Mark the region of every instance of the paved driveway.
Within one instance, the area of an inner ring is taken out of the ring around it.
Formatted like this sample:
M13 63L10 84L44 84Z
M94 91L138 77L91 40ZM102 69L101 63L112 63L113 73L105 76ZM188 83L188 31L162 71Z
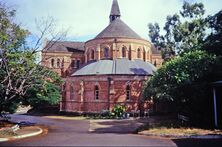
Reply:
M47 126L49 128L48 133L34 137L2 143L1 142L0 146L159 146L169 147L180 146L198 146L202 143L202 146L212 144L209 146L216 145L220 145L222 142L217 140L194 141L192 140L174 140L152 137L142 136L134 134L127 133L123 134L117 132L115 133L95 133L97 132L92 133L88 131L91 123L87 120L71 120L53 119L41 117L28 116L22 115L13 115L11 119L18 120L26 120Z

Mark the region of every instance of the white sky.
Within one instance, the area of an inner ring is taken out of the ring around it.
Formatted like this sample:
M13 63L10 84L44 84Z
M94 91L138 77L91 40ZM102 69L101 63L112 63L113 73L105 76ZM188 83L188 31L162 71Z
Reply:
M65 29L69 28L70 31L68 33L69 40L75 41L79 40L81 41L85 41L94 37L104 29L109 23L109 19L108 19L112 4L112 0L3 0L11 6L15 7L17 10L17 17L16 21L22 24L22 26L32 32L36 32L35 19L46 18L47 16L51 16L56 19L57 27L58 31L63 28ZM167 15L171 15L178 12L181 8L184 0L118 0L122 17L120 18L141 36L146 39L148 39L148 31L147 24L157 22L162 26L164 25ZM203 2L205 6L206 12L207 15L215 13L222 9L222 0L186 0L193 2Z

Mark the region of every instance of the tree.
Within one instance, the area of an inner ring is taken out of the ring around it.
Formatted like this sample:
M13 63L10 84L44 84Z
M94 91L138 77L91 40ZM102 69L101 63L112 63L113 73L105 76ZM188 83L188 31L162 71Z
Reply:
M41 44L43 39L45 35L50 34L52 35L52 43L57 41L66 33L57 33L54 36L52 30L53 22L52 18L42 22L39 26L40 34L35 44L32 44L30 48L26 41L27 36L31 34L30 32L22 28L13 21L15 17L16 11L8 7L0 2L0 48L1 52L0 57L0 92L0 112L4 111L13 112L16 108L23 100L27 98L27 92L34 88L50 89L54 86L52 84L58 83L59 79L57 77L56 82L50 71L42 67L38 64L36 60L37 54L40 50ZM35 94L39 95L42 93L39 92ZM48 96L43 94L42 94L43 96Z
M182 112L192 118L192 121L200 123L205 123L209 120L202 120L208 118L211 112L211 105L209 97L209 86L208 86L211 81L213 77L213 73L217 71L222 71L222 65L220 60L214 55L209 55L208 53L201 51L195 51L186 53L182 56L175 57L173 60L169 61L159 69L149 81L148 80L144 86L143 93L144 100L145 99L153 97L157 101L167 101L173 104L175 113L180 113Z
M207 20L209 23L209 28L211 29L211 33L207 37L205 40L202 48L208 52L211 53L215 54L219 56L222 56L222 10L220 11L214 15L213 16L209 16L207 19Z
M167 16L165 25L163 29L165 33L164 35L160 35L160 28L158 24L158 23L153 24L151 23L148 25L149 29L149 35L151 39L151 40L157 48L162 50L162 54L164 59L166 59L175 55L176 54L182 54L193 50L198 49L199 46L203 41L205 37L205 31L207 27L207 22L206 22L204 17L203 16L205 11L204 9L204 5L201 3L197 3L191 4L187 2L184 2L182 9L180 12L180 14L176 14Z

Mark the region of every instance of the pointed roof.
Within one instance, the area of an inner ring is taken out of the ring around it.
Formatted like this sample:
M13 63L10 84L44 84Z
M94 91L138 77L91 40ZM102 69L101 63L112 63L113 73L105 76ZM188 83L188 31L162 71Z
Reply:
M117 0L113 0L113 2L110 15L110 16L114 15L112 16L121 16L120 11L119 4L118 6L118 1Z
M104 38L112 38L116 37L125 38L142 39L139 35L135 32L119 18L116 19L109 24L109 26L108 26L99 34L95 37L95 39Z

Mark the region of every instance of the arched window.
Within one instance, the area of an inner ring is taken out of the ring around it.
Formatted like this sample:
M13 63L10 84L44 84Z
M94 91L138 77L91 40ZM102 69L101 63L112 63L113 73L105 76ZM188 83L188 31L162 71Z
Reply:
M90 52L88 50L87 55L87 61L90 61Z
M127 85L126 88L126 100L130 100L130 94L131 92L130 85Z
M72 82L70 85L70 100L73 100L74 98L74 84Z
M62 94L63 102L66 98L66 81L62 86Z
M109 58L109 48L104 48L104 57L105 59Z
M61 67L64 68L64 59L62 59Z
M60 59L57 59L57 68L58 68L62 67L60 65Z
M143 60L146 61L146 53L144 49L143 54Z
M71 61L71 67L73 68L77 68L75 67L76 61L74 59Z
M55 61L54 59L51 59L51 67L54 67Z
M137 57L138 59L141 58L141 49L139 47L137 50Z
M99 88L97 84L95 87L95 100L98 100L99 98Z
M131 58L132 51L130 46L128 54L128 59L131 60L132 56Z
M122 50L122 57L125 58L126 56L126 47L123 47Z
M95 57L94 53L94 50L92 50L91 53L91 59L94 60L94 55Z
M155 60L154 62L154 66L157 67L157 61Z

